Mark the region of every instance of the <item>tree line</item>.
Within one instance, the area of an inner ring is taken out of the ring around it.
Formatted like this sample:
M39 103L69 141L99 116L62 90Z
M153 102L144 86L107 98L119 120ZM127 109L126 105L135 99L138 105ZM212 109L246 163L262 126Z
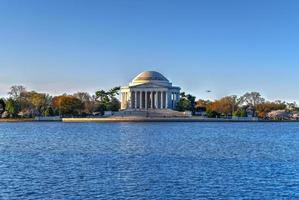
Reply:
M81 117L99 115L103 115L105 111L119 111L120 107L120 103L116 96L119 95L120 87L115 87L107 91L103 90L96 91L92 96L86 92L78 92L72 95L64 94L56 96L52 96L48 94L34 91L29 91L23 86L12 86L8 94L8 98L0 98L0 117L5 118L29 118L39 116L51 116L72 117L76 116ZM299 108L295 102L291 103L280 101L267 101L257 92L249 92L239 97L235 95L225 97L212 101L211 100L197 99L193 95L182 92L180 95L180 99L176 105L176 110L181 111L189 111L195 114L199 113L207 117L214 118L218 118L222 117L226 118L233 117L246 117L249 115L263 119L274 118L285 118L291 114L295 114L299 117Z
M299 116L299 108L295 102L289 103L282 101L278 100L273 102L265 100L260 93L256 92L249 92L239 97L237 95L227 96L217 100L213 101L200 99L196 100L196 97L189 94L181 93L181 98L177 105L176 109L179 111L190 111L194 114L198 113L202 113L206 116L212 118L217 118L224 117L222 118L235 117L246 117L249 115L262 119L275 118L281 118L288 115L295 114ZM279 111L281 112L274 112Z
M72 95L64 94L57 96L52 96L48 94L44 93L40 93L35 91L27 91L24 86L18 85L20 86L12 86L8 94L8 98L5 99L3 98L0 99L0 116L3 118L18 118L27 117L29 118L39 116L78 116L103 115L105 111L109 110L114 111L118 111L120 108L120 103L116 96L119 93L120 87L115 87L107 91L101 90L97 91L94 95L90 95L89 93L85 92L78 92Z

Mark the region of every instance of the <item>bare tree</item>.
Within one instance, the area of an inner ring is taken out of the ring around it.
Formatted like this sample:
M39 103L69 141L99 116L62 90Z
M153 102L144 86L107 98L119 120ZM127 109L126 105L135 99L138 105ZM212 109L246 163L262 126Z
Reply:
M264 97L263 99L260 93L258 92L250 92L245 94L240 98L240 102L249 106L249 107L252 111L253 112L253 116L257 115L256 114L256 109L257 105L261 104L265 102L265 101Z
M8 93L8 94L11 98L15 100L19 100L22 94L22 93L26 92L26 88L24 86L20 85L15 85L11 87L9 92Z
M25 106L26 108L26 101L25 103L26 95L27 92L24 86L20 85L15 85L11 87L9 93L8 91L8 95L9 95L11 99L15 100L17 104L16 107L17 112L18 112L24 108Z
M240 102L244 103L250 106L255 107L259 104L264 103L265 101L264 97L263 99L260 93L256 92L250 92L252 93L247 93L242 96L240 100Z
M73 95L73 96L80 100L82 102L87 102L91 101L91 97L89 93L85 92L78 92L74 94Z

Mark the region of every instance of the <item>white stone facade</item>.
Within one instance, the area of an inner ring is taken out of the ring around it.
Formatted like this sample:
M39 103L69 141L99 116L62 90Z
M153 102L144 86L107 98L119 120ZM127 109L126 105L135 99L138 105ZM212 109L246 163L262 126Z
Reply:
M180 88L172 86L172 84L161 74L157 72L153 71L148 71L140 73L136 78L132 79L134 80L128 85L130 86L121 87L121 110L128 109L144 110L151 109L174 109L176 105L180 98Z

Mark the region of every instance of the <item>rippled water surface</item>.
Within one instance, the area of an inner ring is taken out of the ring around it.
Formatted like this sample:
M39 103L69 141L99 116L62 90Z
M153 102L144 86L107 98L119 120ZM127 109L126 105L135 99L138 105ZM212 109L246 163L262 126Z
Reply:
M299 199L299 123L73 123L0 123L0 199L172 199Z

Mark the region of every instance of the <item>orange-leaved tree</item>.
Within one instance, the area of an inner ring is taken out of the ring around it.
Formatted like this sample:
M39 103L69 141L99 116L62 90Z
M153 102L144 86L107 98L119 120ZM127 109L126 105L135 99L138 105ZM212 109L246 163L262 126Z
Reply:
M60 96L57 96L53 98L52 103L53 107L58 111L60 116L78 115L79 113L83 108L83 104L80 100L73 96L69 96L64 95Z

